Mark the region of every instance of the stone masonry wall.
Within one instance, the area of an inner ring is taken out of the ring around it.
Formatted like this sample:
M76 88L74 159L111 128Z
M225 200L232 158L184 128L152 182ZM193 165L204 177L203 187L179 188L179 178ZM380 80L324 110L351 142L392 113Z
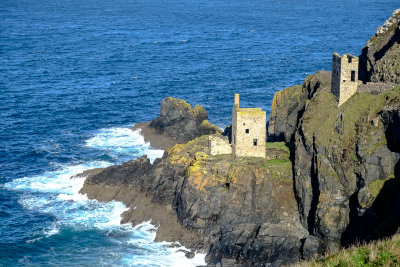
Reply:
M234 121L233 122L233 138L236 140L233 140L233 152L236 157L261 157L265 158L266 151L265 147L266 133L266 112L261 110L261 108L236 108L236 113L233 117Z
M333 53L332 64L332 85L331 90L335 97L337 102L337 105L340 106L345 102L353 95L357 92L358 80L358 69L359 59L349 54L346 54L340 57L340 55L336 53Z
M345 102L352 96L357 92L358 80L358 57L354 57L348 54L341 57L341 75L340 96L338 106L342 105ZM354 72L353 81L351 80L352 76L352 71Z
M358 91L361 92L367 92L376 95L386 91L391 90L397 85L393 83L379 83L369 82L365 84L359 84L358 87Z
M231 154L232 152L232 148L227 139L224 139L220 137L214 136L209 136L209 147L210 155L215 156L215 155L226 154Z

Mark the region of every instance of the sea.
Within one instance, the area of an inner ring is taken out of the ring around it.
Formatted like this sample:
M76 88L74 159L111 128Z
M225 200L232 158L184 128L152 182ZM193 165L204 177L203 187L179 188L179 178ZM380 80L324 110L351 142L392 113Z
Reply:
M134 227L129 224L120 224L120 214L128 208L119 202L103 203L88 199L79 192L85 178L70 178L84 170L118 164L147 154L152 161L164 152L151 147L138 132L130 129L135 123L149 121L158 115L161 100L168 96L183 98L193 105L200 104L207 109L210 121L223 129L230 121L234 93L241 93L241 106L261 107L269 113L274 92L295 84L301 84L306 76L320 70L330 70L332 52L359 54L367 41L399 5L399 1L379 0L305 0L112 0L0 0L0 266L196 266L205 264L205 252L198 252L193 259L186 258L180 247L174 247L166 242L153 242L157 229L150 220Z

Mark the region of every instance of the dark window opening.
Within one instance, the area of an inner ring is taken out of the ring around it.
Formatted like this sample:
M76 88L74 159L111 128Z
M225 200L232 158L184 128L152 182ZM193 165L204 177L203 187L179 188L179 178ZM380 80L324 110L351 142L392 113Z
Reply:
M225 186L228 188L230 188L230 183L225 183Z
M247 133L249 133L249 129L245 129L245 133L249 134Z
M348 63L352 63L352 58L350 57L348 57Z
M354 82L355 80L355 71L351 71L351 81Z
M253 139L253 146L257 146L257 139Z

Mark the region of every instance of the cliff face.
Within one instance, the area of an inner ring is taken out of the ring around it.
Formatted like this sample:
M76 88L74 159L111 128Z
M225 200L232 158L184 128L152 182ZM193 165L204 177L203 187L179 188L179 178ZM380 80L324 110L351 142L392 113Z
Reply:
M375 82L400 83L400 8L394 12L392 17L386 21L384 25L379 27L375 35L370 39L362 50L362 54L360 56L360 63L359 67L360 77L365 83L370 81Z
M330 72L325 71L321 71L307 77L303 85L298 85L286 88L276 93L274 96L271 107L271 112L269 121L267 125L267 142L277 142L281 141L290 142L294 141L294 135L297 129L299 120L304 112L306 101L312 98L317 91L322 90L330 90L330 82L331 76Z
M299 202L299 209L304 226L308 228L310 234L320 237L324 244L325 248L333 250L340 245L347 245L353 243L357 240L367 240L384 236L397 230L399 223L394 222L400 218L397 205L400 191L396 191L399 177L398 170L400 156L399 152L398 111L400 107L400 90L396 89L379 95L374 95L367 93L357 93L337 110L334 104L333 94L322 92L314 97L307 105L295 137L296 146L294 168L295 192ZM384 189L390 184L393 191L389 192Z
M340 247L392 235L400 228L400 87L379 93L358 92L337 109L334 103L334 97L330 92L330 72L319 72L307 77L303 85L286 88L274 95L267 135L268 141L285 141L266 144L267 158L234 158L230 155L210 156L208 149L208 137L200 135L219 132L216 127L208 124L206 111L198 106L193 108L184 101L168 98L163 100L159 118L152 121L149 127L161 135L170 138L175 143L182 143L197 138L184 144L177 144L169 148L161 159L157 159L152 165L145 155L136 160L89 174L81 192L101 201L120 200L130 207L123 215L123 222L140 223L147 220L159 225L156 240L179 241L185 246L207 252L207 263L222 263L231 266L235 264L252 265L272 264L277 266L307 258L323 251L334 251ZM363 49L363 62L360 66L367 80L398 82L399 62L393 55L398 56L399 10L395 15ZM230 135L228 127L223 135Z
M87 179L81 192L89 196L104 201L115 199L125 202L131 208L123 216L123 221L136 224L151 218L153 223L160 225L156 240L178 241L189 247L207 251L207 262L212 263L220 262L252 264L271 263L278 264L291 262L318 252L318 243L313 237L309 237L299 220L296 201L293 192L292 165L289 159L289 150L282 142L279 146L269 147L270 155L277 154L276 159L269 160L260 158L244 158L236 159L229 155L209 156L208 151L208 137L204 136L182 145L178 144L169 149L162 158L151 164L145 156L119 166L113 166Z

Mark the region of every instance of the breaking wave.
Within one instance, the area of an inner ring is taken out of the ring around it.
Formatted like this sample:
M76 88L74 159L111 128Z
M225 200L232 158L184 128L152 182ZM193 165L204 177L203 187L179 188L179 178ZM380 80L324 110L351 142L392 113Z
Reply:
M127 208L123 203L114 201L105 203L94 200L90 200L79 192L86 178L75 175L89 169L106 167L115 163L110 161L94 161L75 165L62 165L56 170L46 172L40 175L15 179L4 185L8 189L21 192L18 203L26 209L50 215L54 218L34 233L32 237L25 243L45 246L56 241L58 250L52 252L51 264L62 264L62 259L68 258L70 265L93 264L100 264L104 266L189 266L205 265L204 254L198 254L192 259L185 258L183 247L172 247L168 242L154 242L157 229L149 222L145 222L133 228L130 224L120 224L121 215ZM105 153L116 161L132 159L146 153L153 162L155 158L162 156L163 151L151 148L149 144L145 142L139 131L133 131L129 128L111 128L101 130L85 142L85 148L90 149L96 149L101 153ZM21 264L31 264L38 259L37 255L35 259L27 257L22 260ZM73 246L71 240L76 240Z

